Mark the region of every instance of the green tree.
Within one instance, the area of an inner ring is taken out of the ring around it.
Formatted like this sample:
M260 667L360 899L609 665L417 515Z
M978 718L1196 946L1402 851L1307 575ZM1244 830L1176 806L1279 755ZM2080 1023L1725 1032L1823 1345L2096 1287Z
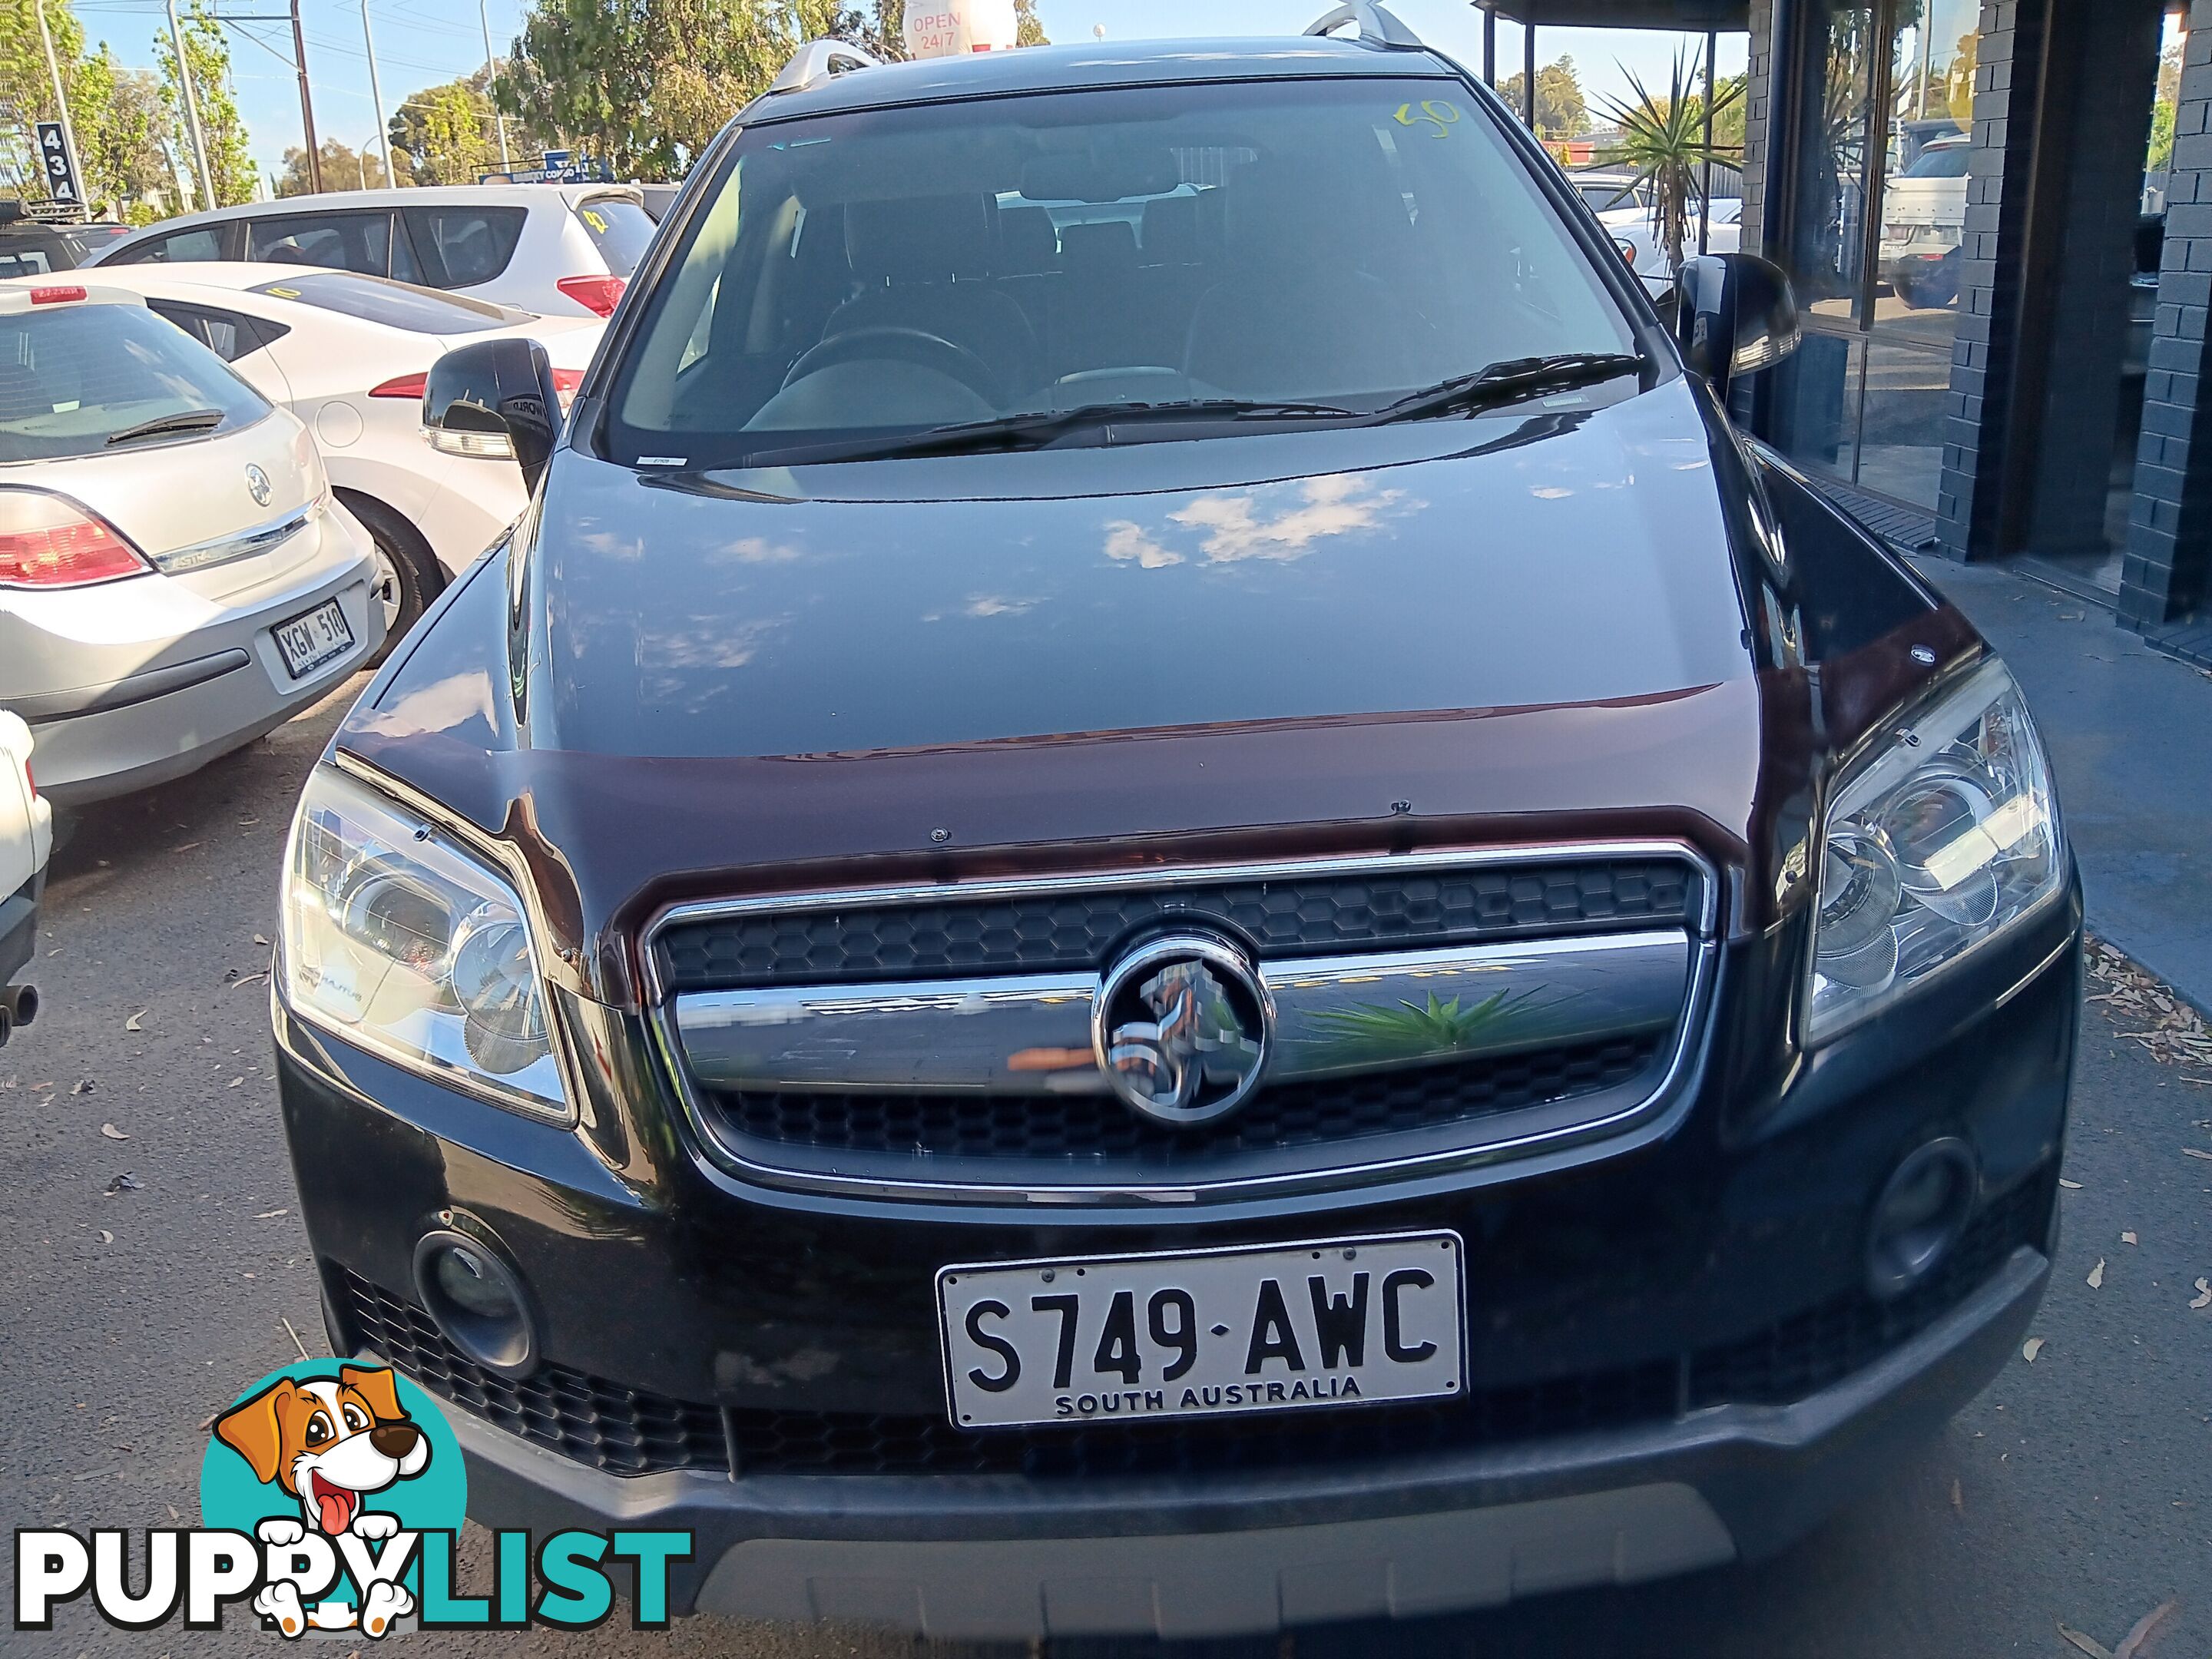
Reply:
M87 198L97 216L126 219L152 215L154 201L169 188L171 179L162 143L168 125L157 77L151 71L125 68L118 62L107 43L102 42L96 52L75 64L71 88L74 128Z
M410 97L390 122L390 143L402 168L416 184L472 184L479 174L497 167L499 157L494 106L485 71L417 92Z
M1023 47L1049 45L1049 41L1036 13L1034 0L1014 0L1017 24L1016 45ZM1540 72L1539 87L1540 103L1542 95L1543 82Z
M325 138L319 144L319 161L325 191L385 188L389 182L382 158L373 148L363 155L337 139ZM274 182L273 193L279 198L308 194L313 191L304 147L294 146L284 150L283 169Z
M257 175L248 149L247 136L235 100L228 43L221 26L204 0L191 0L181 28L216 205L235 205L252 199ZM155 52L165 107L169 111L175 141L198 188L196 172L192 163L189 125L176 54L165 31L155 35Z
M1703 168L1707 161L1733 161L1735 158L1705 143L1703 100L1686 93L1686 61L1679 54L1674 64L1670 92L1665 98L1655 97L1625 64L1620 70L1635 96L1632 100L1606 99L1602 113L1620 128L1620 137L1602 159L1633 168L1637 180L1651 185L1661 245L1673 270L1682 265L1689 210L1700 198ZM1740 83L1730 82L1716 90L1714 124L1741 95Z
M83 46L83 33L66 0L0 0L0 100L9 107L0 114L0 186L10 194L43 199L46 194L43 169L32 147L32 123L60 118L40 31L38 5L42 5L75 115L77 91L70 83Z
M1554 140L1575 137L1586 131L1589 124L1587 101L1571 55L1539 68L1536 83L1535 129L1540 137ZM1498 87L1500 96L1516 112L1524 107L1526 74L1518 72L1508 76Z

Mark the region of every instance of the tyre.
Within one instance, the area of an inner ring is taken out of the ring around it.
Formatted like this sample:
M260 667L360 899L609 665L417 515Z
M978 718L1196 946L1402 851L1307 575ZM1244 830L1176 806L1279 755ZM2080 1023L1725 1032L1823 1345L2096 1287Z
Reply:
M351 491L338 490L337 498L370 534L377 568L374 599L383 606L386 625L385 641L363 665L373 667L381 663L420 617L444 585L443 573L428 544L409 520L379 501Z

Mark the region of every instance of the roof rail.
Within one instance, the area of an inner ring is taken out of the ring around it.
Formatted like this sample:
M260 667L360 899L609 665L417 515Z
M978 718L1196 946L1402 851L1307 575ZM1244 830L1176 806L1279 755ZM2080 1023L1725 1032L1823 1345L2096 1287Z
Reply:
M1312 22L1303 33L1309 37L1327 35L1348 22L1357 22L1361 44L1388 49L1424 49L1425 43L1396 15L1373 0L1346 0Z
M861 48L836 40L819 40L803 44L764 90L763 96L801 90L832 77L867 67L879 66L882 61Z

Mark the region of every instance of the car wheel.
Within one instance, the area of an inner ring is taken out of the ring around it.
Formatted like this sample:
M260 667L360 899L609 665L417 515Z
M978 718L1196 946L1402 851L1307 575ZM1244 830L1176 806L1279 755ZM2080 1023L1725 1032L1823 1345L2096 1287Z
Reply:
M443 574L431 550L410 522L381 502L353 492L338 491L338 498L370 534L375 568L374 599L382 605L386 626L384 642L364 665L380 665L421 617L444 585Z

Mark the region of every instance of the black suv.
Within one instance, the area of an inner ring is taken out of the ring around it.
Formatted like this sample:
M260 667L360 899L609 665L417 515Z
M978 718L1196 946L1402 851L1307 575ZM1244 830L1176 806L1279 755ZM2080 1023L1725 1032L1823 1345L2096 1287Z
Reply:
M887 67L817 44L720 137L664 223L568 416L530 342L461 348L432 370L424 413L448 446L515 455L535 494L513 534L445 593L361 699L306 788L289 853L274 1014L287 1127L336 1352L385 1358L452 1402L483 1522L690 1528L676 1610L885 1620L939 1634L1206 1633L1448 1608L1668 1573L1781 1548L1981 1388L2019 1341L2047 1277L2080 987L2080 900L2039 739L2009 674L1963 618L1724 415L1729 386L1796 343L1787 283L1747 255L1692 261L1662 319L1565 179L1489 90L1365 5L1290 40L1055 47Z

